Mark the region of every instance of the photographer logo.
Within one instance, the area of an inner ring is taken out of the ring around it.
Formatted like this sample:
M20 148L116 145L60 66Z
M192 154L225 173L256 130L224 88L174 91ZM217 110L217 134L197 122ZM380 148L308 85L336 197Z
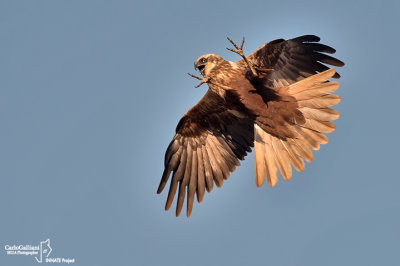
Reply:
M53 257L49 257L53 250L50 243L50 239L40 242L39 245L5 245L4 248L7 255L15 256L16 255L34 256L37 263L64 263L68 264L75 263L75 258Z

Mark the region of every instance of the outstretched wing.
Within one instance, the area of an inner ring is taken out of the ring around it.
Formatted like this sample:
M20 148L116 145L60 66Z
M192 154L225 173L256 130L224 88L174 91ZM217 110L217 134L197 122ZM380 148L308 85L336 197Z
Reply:
M340 97L331 93L339 87L339 82L328 82L329 78L339 78L340 76L334 69L330 69L327 65L344 66L343 62L329 55L337 52L332 47L319 43L320 38L313 35L307 35L288 40L280 39L272 41L262 46L247 57L248 61L261 71L264 85L280 93L285 91L285 95L291 96L293 101L298 105L297 110L301 115L302 119L295 119L294 115L289 117L290 121L286 124L287 130L293 131L294 138L277 136L255 125L255 152L256 184L259 186L263 184L266 174L269 185L274 186L278 179L278 168L284 180L289 180L292 175L291 163L299 172L304 170L304 164L303 159L309 162L314 158L310 148L317 151L321 144L328 144L328 138L322 133L329 133L335 131L335 126L331 121L339 118L339 112L329 108L340 101ZM244 67L248 67L243 59L236 63Z
M191 213L195 195L196 193L198 202L202 202L206 188L209 193L213 188L213 182L220 188L223 184L224 180L228 179L231 172L235 170L236 166L240 166L239 159L243 160L253 145L254 137L254 121L246 117L240 115L236 112L229 109L221 97L210 90L208 90L204 97L181 118L176 130L176 134L167 149L165 156L165 168L157 193L161 193L172 172L172 177L165 209L168 210L170 208L179 185L177 204L176 211L178 217L182 209L185 197L185 193L187 193L187 216L189 217Z
M334 131L336 127L332 121L339 118L339 112L330 108L340 102L340 96L333 94L339 87L339 83L334 81L328 81L335 73L335 69L332 69L316 74L293 84L287 87L282 88L286 94L290 96L297 106L297 110L301 115L296 119L292 119L285 122L287 130L293 133L293 137L281 137L274 135L255 124L255 145L254 149L255 153L256 183L260 187L264 182L266 174L269 186L275 186L278 180L278 168L284 180L290 180L292 176L292 171L291 164L297 171L302 172L305 167L303 159L308 162L313 161L313 154L311 150L319 150L321 144L328 144L328 137L323 133L330 133Z
M270 81L269 87L279 87L286 86L310 76L330 69L325 64L341 67L345 64L337 59L326 54L334 54L336 50L326 45L319 43L320 38L313 35L304 35L290 40L278 39L270 42L260 47L254 52L247 57L248 61L253 64L256 68L263 69L272 69L268 77ZM332 78L339 78L340 74L336 73ZM236 63L245 64L243 59Z

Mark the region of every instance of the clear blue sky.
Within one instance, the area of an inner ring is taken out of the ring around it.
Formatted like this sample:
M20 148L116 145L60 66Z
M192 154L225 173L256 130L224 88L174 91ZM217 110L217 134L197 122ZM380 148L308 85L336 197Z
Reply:
M0 265L37 265L31 256L6 256L4 249L5 244L36 244L50 237L54 257L74 257L77 265L305 265L399 265L400 224L399 125L398 101L400 96L398 81L400 5L393 1L182 1L26 0L28 1L0 1L0 200L2 204L0 224ZM324 145L303 173L296 173L290 182L280 181L275 188L255 186L253 154L249 156L221 189L214 189L199 206L196 202L191 219L174 217L174 211L164 212L166 193L157 196L156 191L163 168L164 152L174 133L175 126L183 113L200 99L207 87L193 88L197 81L187 76L186 72L193 72L193 61L204 53L216 53L229 60L237 60L238 56L227 51L227 35L236 41L246 36L245 53L249 53L265 42L278 38L290 38L304 34L319 34L323 42L337 49L337 57L346 62L338 92L343 99L338 108L342 115L328 145Z

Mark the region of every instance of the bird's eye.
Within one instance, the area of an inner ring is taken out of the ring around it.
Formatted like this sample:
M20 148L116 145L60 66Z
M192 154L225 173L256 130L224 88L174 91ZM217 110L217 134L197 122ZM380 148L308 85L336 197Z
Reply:
M201 61L202 63L206 63L207 61L207 59L206 58L202 58Z

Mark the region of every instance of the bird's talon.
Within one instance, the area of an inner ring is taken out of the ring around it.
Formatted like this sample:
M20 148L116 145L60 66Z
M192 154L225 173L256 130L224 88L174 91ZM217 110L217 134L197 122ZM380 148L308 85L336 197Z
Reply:
M228 41L238 50L239 50L239 47L228 37L227 36Z
M232 41L228 36L227 38L232 45L233 45L236 50L235 50L231 48L227 48L228 50L233 52L236 53L242 57L244 57L244 54L242 48L243 50L244 41L245 39L243 38L241 43L240 48L238 47L236 43Z
M258 75L258 74L253 65L248 61L243 52L243 47L245 40L244 36L243 38L240 47L240 49L229 37L227 38L236 49L237 50L235 50L228 48L227 49L235 53L236 53L241 56L246 63L250 69L252 73L253 76L257 77Z

